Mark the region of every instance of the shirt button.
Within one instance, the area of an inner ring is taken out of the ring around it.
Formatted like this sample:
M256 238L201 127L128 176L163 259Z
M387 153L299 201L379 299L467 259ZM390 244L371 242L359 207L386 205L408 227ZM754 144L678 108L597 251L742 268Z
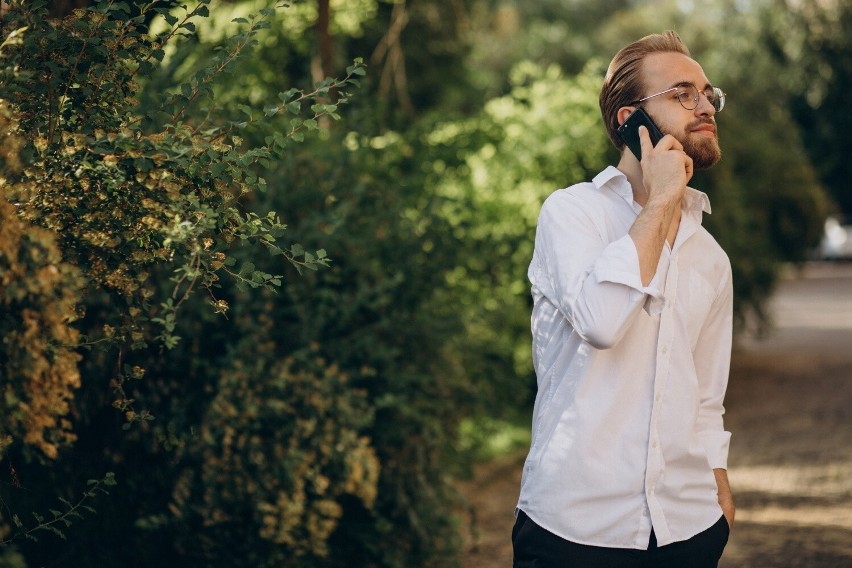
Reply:
M663 354L665 354L669 351L668 350L667 346L663 346L661 350Z

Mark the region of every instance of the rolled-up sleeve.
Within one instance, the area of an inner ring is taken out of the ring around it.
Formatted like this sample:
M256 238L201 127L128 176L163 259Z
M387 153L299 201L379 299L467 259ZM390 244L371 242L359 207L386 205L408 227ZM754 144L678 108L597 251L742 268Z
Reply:
M656 275L647 287L641 284L638 253L632 239L626 233L611 240L608 231L596 224L570 194L553 195L542 207L536 237L536 252L540 274L531 273L531 279L568 320L580 336L594 347L604 349L614 346L624 335L632 320L645 304L647 299L660 297Z

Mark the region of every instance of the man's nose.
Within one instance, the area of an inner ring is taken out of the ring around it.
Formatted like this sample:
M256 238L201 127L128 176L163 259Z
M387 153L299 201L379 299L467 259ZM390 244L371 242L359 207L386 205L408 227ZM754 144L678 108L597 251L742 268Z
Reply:
M710 100L710 98L703 92L699 90L698 104L695 110L696 114L713 116L716 111L715 107Z

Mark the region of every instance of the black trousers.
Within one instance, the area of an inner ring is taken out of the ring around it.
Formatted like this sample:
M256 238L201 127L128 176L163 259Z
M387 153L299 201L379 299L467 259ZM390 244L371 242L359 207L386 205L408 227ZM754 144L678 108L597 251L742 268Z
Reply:
M648 550L598 547L578 544L558 537L533 522L523 511L519 511L512 533L512 538L514 553L513 568L716 568L729 537L729 527L724 515L712 527L687 540L658 548L655 536L652 530Z

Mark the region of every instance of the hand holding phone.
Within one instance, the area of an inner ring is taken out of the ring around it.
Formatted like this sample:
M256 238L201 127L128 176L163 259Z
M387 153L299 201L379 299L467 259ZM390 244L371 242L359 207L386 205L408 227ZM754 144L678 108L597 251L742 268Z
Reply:
M655 146L663 137L662 133L653 122L649 115L641 108L637 108L634 112L630 114L623 124L617 130L618 134L632 152L637 159L641 161L641 146L638 127L643 124L648 130L651 142Z

